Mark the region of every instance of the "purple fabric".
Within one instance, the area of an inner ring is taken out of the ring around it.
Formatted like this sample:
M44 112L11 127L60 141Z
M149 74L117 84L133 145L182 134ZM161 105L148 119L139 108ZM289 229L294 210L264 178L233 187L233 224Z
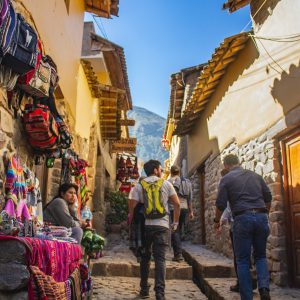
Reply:
M2 3L0 14L0 25L2 24L4 20L7 15L8 11L8 0L3 0Z
M10 217L15 217L15 210L14 201L13 203L12 199L8 199L5 205L4 209Z
M4 210L10 215L8 216L24 219L30 219L30 214L27 207L25 200L21 200L18 205L17 208L18 209L15 209L15 205L12 199L8 199L5 206Z

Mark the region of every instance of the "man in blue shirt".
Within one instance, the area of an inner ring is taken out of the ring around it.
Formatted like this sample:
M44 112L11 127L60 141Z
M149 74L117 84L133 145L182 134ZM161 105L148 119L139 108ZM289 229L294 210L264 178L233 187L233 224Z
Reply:
M262 300L266 300L270 299L269 290L269 275L266 256L266 249L267 239L269 234L268 213L271 204L272 196L270 190L261 176L249 170L245 170L240 167L239 160L236 155L230 154L223 159L224 167L230 172L221 179L216 204L216 212L214 221L217 229L220 225L220 220L222 213L226 208L229 201L234 219L233 229L234 249L237 260L237 268L240 287L241 300L253 300L252 286L252 282L250 270L251 249L253 246L258 280L259 291Z

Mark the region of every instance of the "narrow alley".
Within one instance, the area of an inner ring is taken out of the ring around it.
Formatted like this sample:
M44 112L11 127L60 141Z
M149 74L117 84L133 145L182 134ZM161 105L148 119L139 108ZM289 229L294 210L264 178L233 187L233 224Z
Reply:
M136 300L149 298L153 300L300 300L300 0L129 0L0 0L0 300Z

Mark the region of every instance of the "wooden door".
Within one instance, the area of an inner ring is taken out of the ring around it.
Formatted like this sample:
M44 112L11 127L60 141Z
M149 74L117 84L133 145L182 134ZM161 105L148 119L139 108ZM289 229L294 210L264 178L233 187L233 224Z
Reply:
M300 131L298 133L287 138L283 143L283 150L284 154L283 158L284 168L284 182L287 206L287 218L288 222L287 226L288 236L288 243L290 278L292 285L296 287L300 287Z

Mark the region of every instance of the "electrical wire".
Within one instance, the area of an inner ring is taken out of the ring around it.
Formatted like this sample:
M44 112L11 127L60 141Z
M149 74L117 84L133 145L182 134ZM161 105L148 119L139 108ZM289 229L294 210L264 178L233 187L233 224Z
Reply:
M290 35L288 35L284 37L267 37L257 36L252 34L248 34L251 36L255 38L255 39L264 40L272 41L277 42L295 42L300 41L300 34Z
M250 24L251 23L252 23L254 18L259 12L263 7L268 0L265 0L253 16L250 20L242 30L241 33L245 31Z
M102 36L106 38L107 40L108 38L108 36L107 35L103 24L101 18L95 15L92 15L93 18L98 28L102 34ZM100 20L100 24L98 23L98 19Z

